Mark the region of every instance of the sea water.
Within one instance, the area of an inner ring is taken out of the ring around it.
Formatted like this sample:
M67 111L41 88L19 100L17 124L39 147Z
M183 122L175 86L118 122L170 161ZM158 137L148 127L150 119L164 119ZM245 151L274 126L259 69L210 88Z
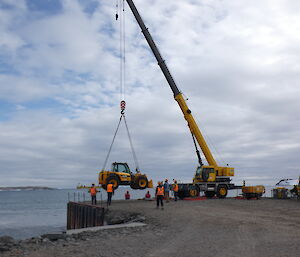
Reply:
M13 191L0 191L0 236L7 235L11 236L17 239L23 239L40 235L44 233L59 232L66 230L66 221L67 201L78 201L91 200L87 190L57 189L54 190ZM129 191L132 199L136 199L143 198L148 190L133 190L128 187L120 186L113 196L113 200L117 200L124 199L124 195L127 190ZM97 194L97 200L105 202L106 200L106 191L102 190ZM242 190L230 190L227 197L234 197L240 195ZM271 189L267 187L265 197L271 197ZM154 197L154 189L150 189L150 194Z
M40 235L44 233L59 232L66 230L67 204L68 201L76 201L91 200L87 190L57 189L53 190L43 190L21 191L0 191L0 236L7 235L11 236L17 239L24 239ZM127 190L130 192L132 200L133 199L143 198L148 190L132 190L127 187L120 187L116 191L113 197L114 200L124 199L124 195ZM103 203L106 199L106 191L101 190L97 195L98 202L102 199ZM150 192L153 196L153 188Z

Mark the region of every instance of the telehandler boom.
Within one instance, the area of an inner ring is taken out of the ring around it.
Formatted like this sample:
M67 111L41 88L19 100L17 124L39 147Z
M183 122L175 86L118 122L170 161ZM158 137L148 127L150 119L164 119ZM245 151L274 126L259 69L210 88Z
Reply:
M133 1L131 0L126 0L150 47L170 87L187 123L193 137L199 162L199 167L197 167L196 173L193 179L193 183L199 191L204 191L207 197L213 197L216 193L219 198L226 197L228 190L236 188L231 182L230 176L234 176L234 168L230 167L222 167L218 165L211 152L186 102L182 94L179 90L169 70L156 45L150 33L146 27ZM203 165L195 140L195 138L207 161L208 165Z

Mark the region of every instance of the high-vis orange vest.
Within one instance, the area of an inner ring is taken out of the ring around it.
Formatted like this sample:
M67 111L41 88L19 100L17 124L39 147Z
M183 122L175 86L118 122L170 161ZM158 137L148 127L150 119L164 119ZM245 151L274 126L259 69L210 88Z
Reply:
M157 195L160 196L158 195L163 196L164 194L164 188L162 187L157 187Z
M174 190L174 192L178 192L178 185L176 184L174 184L173 192Z
M108 184L107 187L107 191L108 193L112 193L113 191L113 184Z
M96 188L95 187L91 187L90 190L90 194L93 196L95 196L97 192Z

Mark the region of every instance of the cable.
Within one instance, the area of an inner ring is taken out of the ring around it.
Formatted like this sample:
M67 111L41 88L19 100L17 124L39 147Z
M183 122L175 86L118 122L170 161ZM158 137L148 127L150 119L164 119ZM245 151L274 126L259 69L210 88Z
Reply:
M125 17L125 0L123 0L123 13L122 17L123 23L122 21L123 27L123 100L125 100L125 93L126 77L126 34Z
M113 137L113 139L108 152L103 166L102 171L104 171L109 157L112 149L112 147L114 143L117 133L119 129L119 128L123 115L120 116L122 117L120 117L118 125Z
M209 143L209 144L214 151L215 154L218 158L221 163L223 163L223 165L224 167L226 163L222 156L215 146L215 144L214 144L212 139L210 138L204 125L204 124L199 122L198 118L196 117L194 117L199 127L200 125L201 124L201 130L203 134L206 139L207 143Z
M136 171L139 172L139 166L138 161L133 145L131 137L126 119L124 114L126 102L125 101L125 75L126 57L125 59L126 53L126 46L125 11L125 0L117 0L116 3L116 20L119 20L120 24L119 25L120 30L119 33L120 40L119 44L120 56L120 98L121 116L116 130L114 135L108 152L103 166L102 171L105 169L106 165L112 149L115 139L119 129L122 118L124 118L124 120L131 149L133 157L136 167Z
M120 16L119 23L120 21L119 28L119 42L120 60L120 101L123 100L123 39L122 41L123 35L123 16L123 12L121 10L121 4L119 4L120 12Z
M126 78L125 74L126 70L126 36L125 15L125 1L119 0L118 4L117 5L118 10L116 16L116 20L119 20L119 41L120 61L120 101L125 99L125 82ZM121 17L118 19L119 15Z
M133 145L131 137L129 131L127 123L125 116L126 115L122 115L124 116L124 119L127 131L128 136L130 143L131 148L134 160L136 167L136 171L139 172L139 166L138 161Z
M115 17L117 21L118 19L118 0L116 0L116 14Z
M194 134L192 133L191 133L193 140L196 151L196 154L198 158L198 162L200 166L203 166L203 164L200 153L198 149Z

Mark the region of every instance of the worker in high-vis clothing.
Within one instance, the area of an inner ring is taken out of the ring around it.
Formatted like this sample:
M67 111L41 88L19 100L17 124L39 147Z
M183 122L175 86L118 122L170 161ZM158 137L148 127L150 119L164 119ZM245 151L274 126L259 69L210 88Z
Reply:
M162 210L163 208L163 204L164 192L164 188L162 182L158 182L158 186L156 188L156 194L155 192L157 203L157 207L155 208L159 208L159 205L161 205Z
M165 179L165 181L163 185L164 189L164 197L167 203L169 202L170 195L169 194L170 190L170 186L168 182L168 179Z
M113 183L109 183L107 186L107 206L111 205L111 202L112 196L114 192L114 188Z
M95 184L92 184L91 188L89 190L91 197L92 205L95 204L95 205L97 204L96 195L98 191L97 190L95 186Z
M178 195L179 186L178 185L176 180L174 180L173 188L174 196L174 200L177 201Z

